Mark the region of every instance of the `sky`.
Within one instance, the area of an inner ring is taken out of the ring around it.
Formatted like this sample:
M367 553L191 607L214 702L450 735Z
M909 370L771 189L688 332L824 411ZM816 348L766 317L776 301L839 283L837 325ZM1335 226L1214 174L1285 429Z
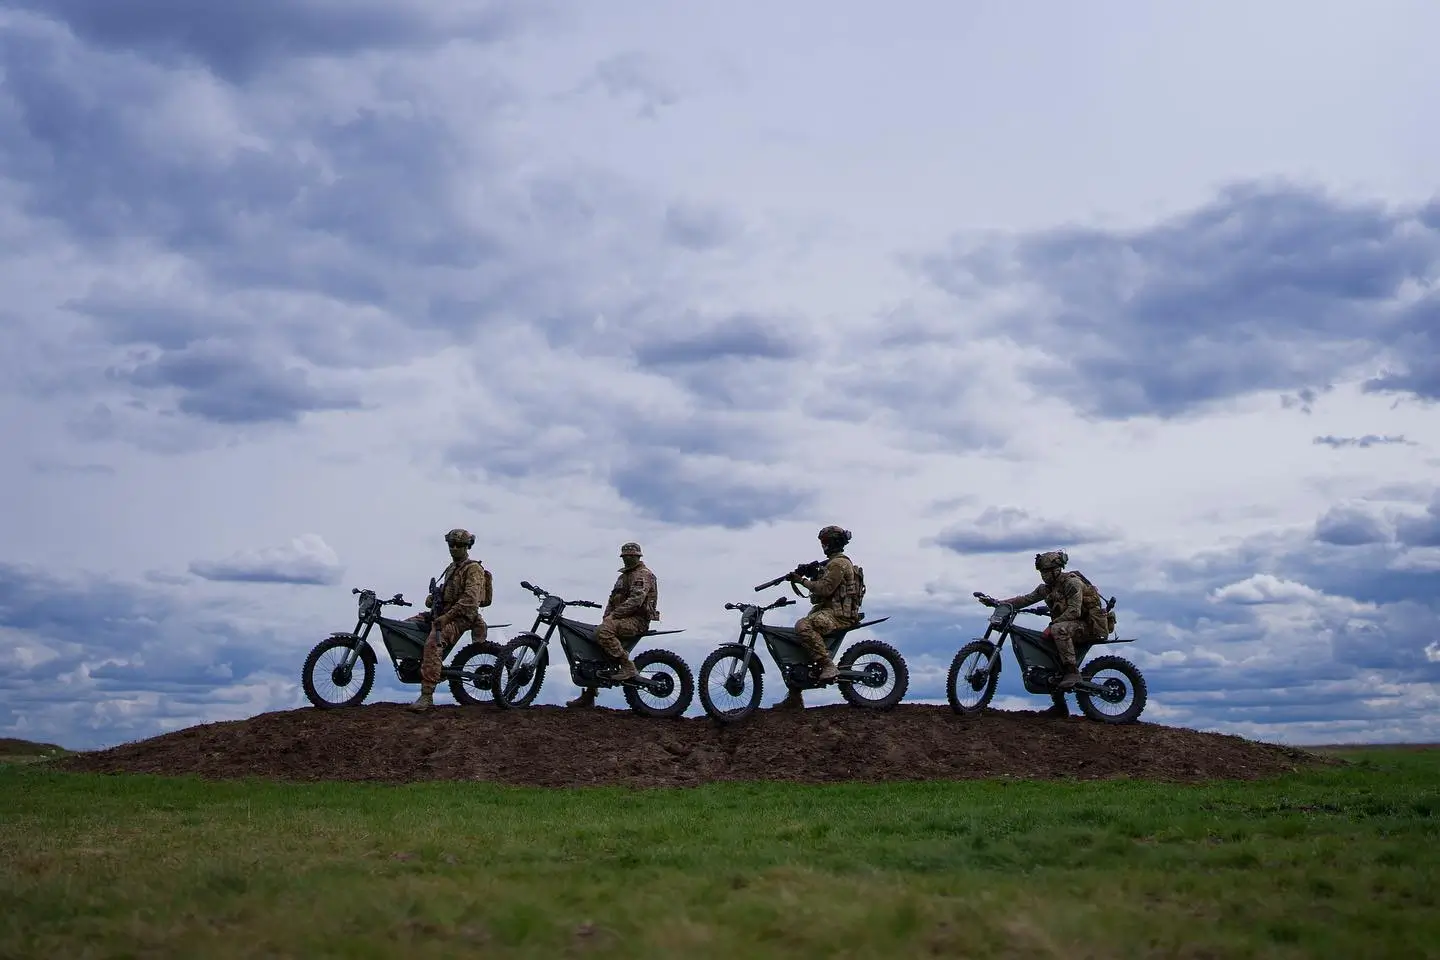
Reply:
M303 704L299 668L312 644L354 624L354 586L417 598L448 561L444 531L465 526L495 578L492 639L511 639L534 619L526 579L573 599L605 600L623 541L638 540L659 579L664 642L694 666L739 628L723 606L816 553L820 526L845 525L869 588L865 611L910 663L910 701L941 701L952 655L986 625L972 591L1013 596L1035 586L1034 553L1057 548L1117 603L1118 630L1151 688L1145 720L1289 743L1440 741L1440 192L1435 181L1438 6L1422 0L1074 4L1053 0L678 4L667 0L261 0L217 6L170 0L7 0L0 17L0 329L10 361L0 389L0 733L88 749ZM996 707L1043 709L1006 670ZM382 661L374 699L413 699ZM561 703L575 688L554 668L539 701Z

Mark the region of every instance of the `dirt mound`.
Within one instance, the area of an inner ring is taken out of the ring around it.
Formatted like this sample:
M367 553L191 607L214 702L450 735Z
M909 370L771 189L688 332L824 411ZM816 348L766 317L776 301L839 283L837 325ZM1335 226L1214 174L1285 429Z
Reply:
M761 711L734 727L723 727L704 717L657 721L619 710L574 711L552 706L505 711L490 707L441 706L419 716L392 702L350 709L323 711L308 708L198 726L57 762L58 767L76 772L190 774L210 779L256 777L295 781L334 780L401 782L425 780L482 780L536 786L623 785L640 787L689 786L718 781L777 780L798 782L881 781L1013 777L1098 779L1119 776L1171 781L1261 778L1328 761L1307 752L1228 736L1149 724L1106 726L1077 717L1057 720L1031 712L990 712L974 717L957 716L945 706L903 705L885 714L840 705L810 708L800 713Z

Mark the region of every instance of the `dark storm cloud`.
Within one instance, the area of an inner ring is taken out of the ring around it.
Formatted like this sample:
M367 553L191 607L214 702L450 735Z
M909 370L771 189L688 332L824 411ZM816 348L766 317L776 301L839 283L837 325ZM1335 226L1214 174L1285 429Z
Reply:
M1203 207L1133 231L1070 227L1018 235L1007 242L964 245L922 260L925 277L963 301L1001 287L1031 293L1029 304L1002 317L996 330L1049 353L1054 364L1034 373L1033 382L1061 393L1087 414L1113 418L1182 415L1211 402L1262 390L1306 391L1323 387L1361 363L1383 358L1390 369L1367 389L1409 393L1426 399L1440 395L1440 322L1434 293L1413 300L1407 291L1426 287L1440 277L1440 230L1431 208L1418 210L1340 199L1294 185L1233 185Z

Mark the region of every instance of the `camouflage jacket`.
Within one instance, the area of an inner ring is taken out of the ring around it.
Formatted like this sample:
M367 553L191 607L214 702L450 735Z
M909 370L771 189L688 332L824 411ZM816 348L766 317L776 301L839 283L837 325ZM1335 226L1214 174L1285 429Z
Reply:
M998 601L1018 608L1028 606L1043 601L1048 606L1051 622L1082 621L1083 595L1083 585L1077 576L1071 572L1061 572L1052 587L1042 583L1030 592L1024 595Z
M661 618L658 609L658 582L654 574L642 561L630 570L621 569L603 612L603 616L619 618L645 618L650 621L657 621Z
M799 584L809 590L812 606L811 613L827 612L850 620L857 617L854 600L857 589L853 562L842 552L831 556L820 576L814 579L802 578Z
M441 599L437 609L432 608L437 623L456 622L479 623L482 619L479 606L483 589L483 566L479 560L468 558L460 562L458 572L456 563L449 564L440 578L443 584L437 584L441 591Z

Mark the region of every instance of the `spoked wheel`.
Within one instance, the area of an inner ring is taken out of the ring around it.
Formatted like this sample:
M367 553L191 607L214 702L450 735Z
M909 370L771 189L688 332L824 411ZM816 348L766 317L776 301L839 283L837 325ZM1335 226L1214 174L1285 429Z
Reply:
M747 668L741 669L745 654L734 649L719 648L708 655L701 666L699 694L702 706L709 716L722 722L732 722L741 720L757 709L761 701L763 690L762 667L753 651Z
M985 640L976 640L962 647L952 661L947 680L947 696L952 709L959 713L978 713L988 705L995 694L1001 669L1001 661L996 657L992 668L986 669L996 649L994 644Z
M374 684L376 668L374 660L366 656L368 649L353 652L357 640L340 637L332 637L318 643L307 656L302 668L302 686L307 698L317 708L324 709L359 705L366 697ZM349 666L344 666L347 658L354 659Z
M457 702L466 705L475 705L492 702L494 694L495 676L501 660L505 655L505 648L496 643L488 641L474 641L460 649L449 664L449 669L472 674L470 679L460 676L451 676L448 681L451 692Z
M676 654L667 650L657 649L646 651L633 659L639 676L651 681L655 686L654 690L628 683L623 686L623 696L632 710L645 716L665 718L678 717L688 708L694 697L694 680L688 664Z
M844 681L839 684L841 695L853 706L882 710L892 708L901 701L908 689L908 666L899 652L893 646L878 640L864 640L848 648L836 666L843 670L861 670L865 675L862 680Z
M1081 674L1084 679L1104 686L1106 692L1099 696L1077 689L1073 691L1078 705L1088 718L1102 722L1116 724L1131 723L1138 719L1147 702L1148 690L1144 677L1136 666L1121 656L1106 655L1091 660L1082 667ZM1110 674L1102 677L1102 673Z
M504 647L494 674L494 703L501 707L525 707L534 701L543 683L548 659L543 641L536 636L523 636L513 640Z

